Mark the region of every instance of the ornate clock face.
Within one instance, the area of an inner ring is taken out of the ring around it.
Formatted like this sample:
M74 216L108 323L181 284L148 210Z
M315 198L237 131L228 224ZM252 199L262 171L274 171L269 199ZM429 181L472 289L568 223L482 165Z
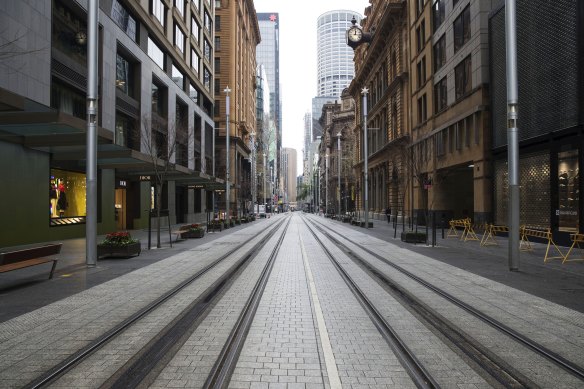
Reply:
M355 26L352 26L348 31L348 39L353 42L358 42L362 39L363 33L361 29Z

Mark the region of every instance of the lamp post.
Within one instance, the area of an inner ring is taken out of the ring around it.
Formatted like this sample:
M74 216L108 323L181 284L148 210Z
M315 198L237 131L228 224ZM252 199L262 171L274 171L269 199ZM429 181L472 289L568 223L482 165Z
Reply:
M364 120L363 118L364 140L364 200L365 222L365 228L367 229L369 224L368 207L368 141L367 118L367 99L368 89L364 87L361 92L363 96L362 102L363 108L363 112Z
M319 165L318 170L318 190L317 195L318 195L317 200L318 210L320 216L321 195L321 178L320 180L321 174L321 169Z
M509 227L509 243L508 252L509 256L508 261L510 271L519 271L519 238L520 216L520 204L518 140L517 117L518 119L518 92L517 69L516 36L516 9L515 0L505 0L506 33L506 63L507 85L507 119L508 127L507 131L508 147L508 154L509 200L509 208L508 213Z
M338 169L338 215L340 218L341 214L341 139L342 133L340 132L338 133L337 134L337 147Z
M226 215L225 217L228 224L230 220L229 212L230 202L230 186L229 182L230 174L230 154L229 156L230 142L229 122L230 114L230 98L229 94L231 90L228 86L223 90L226 94Z
M251 136L251 140L252 158L251 156L252 164L252 173L251 171L252 179L252 204L253 212L255 215L255 212L256 194L257 187L256 182L256 160L255 139L255 135L256 135L255 131L252 131L250 135Z
M329 153L325 154L325 216L328 215L328 180L329 160Z
M263 166L263 192L262 196L264 207L266 204L266 171L267 155L264 151L263 155L264 159Z

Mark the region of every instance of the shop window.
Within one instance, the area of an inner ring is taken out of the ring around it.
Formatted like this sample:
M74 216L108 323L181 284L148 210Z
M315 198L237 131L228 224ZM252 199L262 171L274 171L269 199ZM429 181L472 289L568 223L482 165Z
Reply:
M50 169L50 187L49 191L50 205L50 219L61 219L63 224L73 224L85 221L86 211L86 174L75 172L56 169ZM50 225L59 225L62 223L54 222Z
M580 186L579 181L578 154L578 149L558 153L558 189L559 207L556 213L558 217L559 227L559 231L570 232L574 233L579 231L579 190Z

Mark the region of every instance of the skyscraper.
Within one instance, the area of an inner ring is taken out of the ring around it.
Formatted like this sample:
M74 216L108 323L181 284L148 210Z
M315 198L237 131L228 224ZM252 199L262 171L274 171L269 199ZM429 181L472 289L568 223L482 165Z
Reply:
M276 131L275 135L276 145L276 149L274 154L274 159L268 162L274 166L275 172L279 172L280 165L278 158L282 145L282 131L281 108L280 84L279 75L279 13L257 13L258 20L261 36L261 42L256 49L256 60L258 65L263 65L267 75L267 80L270 90L270 116L274 121L276 125ZM276 182L280 182L277 176Z
M348 86L354 76L353 49L347 45L346 38L346 32L351 25L351 21L354 17L358 24L362 17L357 12L345 10L335 10L324 13L320 16L317 21L317 96L329 96L340 97L344 88Z

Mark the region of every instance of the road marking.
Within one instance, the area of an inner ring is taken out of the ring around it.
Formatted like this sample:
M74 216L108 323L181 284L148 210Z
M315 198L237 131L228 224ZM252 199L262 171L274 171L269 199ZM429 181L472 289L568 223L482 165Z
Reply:
M313 277L306 253L301 234L299 235L302 254L306 273L308 278L312 301L314 305L319 333L321 339L327 373L331 389L339 389L342 387L334 355L326 326Z

